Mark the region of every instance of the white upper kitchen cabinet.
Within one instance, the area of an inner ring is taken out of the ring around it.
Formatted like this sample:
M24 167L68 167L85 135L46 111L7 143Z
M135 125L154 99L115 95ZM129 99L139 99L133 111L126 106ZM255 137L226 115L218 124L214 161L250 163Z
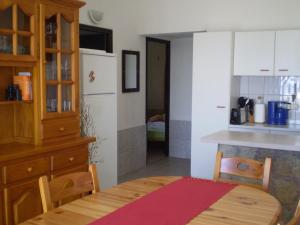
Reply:
M234 75L241 76L270 76L274 75L274 69L275 35L275 31L260 31L258 32L236 32L235 35L234 60Z
M192 144L191 149L191 175L197 177L211 179L213 174L216 153L219 145L200 142L202 137L218 131L227 129L230 115L230 97L233 54L233 34L230 32L208 32L206 33L195 33L193 43L193 76L192 99L192 131L191 140Z
M298 30L290 30L288 31L280 31L276 32L276 40L275 63L275 72L274 74L278 76L300 76L300 31Z

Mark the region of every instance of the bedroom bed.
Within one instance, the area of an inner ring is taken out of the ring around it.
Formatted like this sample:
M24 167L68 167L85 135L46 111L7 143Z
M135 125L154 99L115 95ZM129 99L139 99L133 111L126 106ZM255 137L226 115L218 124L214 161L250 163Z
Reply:
M165 120L164 115L156 115L149 118L147 124L147 136L148 142L165 142L166 137L165 134L165 127L166 125L164 120Z

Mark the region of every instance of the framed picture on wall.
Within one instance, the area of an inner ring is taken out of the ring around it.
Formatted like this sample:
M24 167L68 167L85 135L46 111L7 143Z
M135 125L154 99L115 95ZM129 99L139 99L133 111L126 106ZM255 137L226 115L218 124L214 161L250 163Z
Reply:
M123 93L134 92L139 92L140 90L140 52L136 51L124 50L122 52L122 91Z

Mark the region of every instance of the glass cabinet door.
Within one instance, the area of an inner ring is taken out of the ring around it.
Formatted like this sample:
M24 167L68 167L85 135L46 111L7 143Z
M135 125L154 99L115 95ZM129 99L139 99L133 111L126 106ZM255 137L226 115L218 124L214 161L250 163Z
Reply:
M51 49L56 49L57 47L57 15L53 16L48 19L46 19L45 26L45 35L46 39L45 42L46 48Z
M21 2L15 3L17 1L7 1L12 3L3 9L0 0L0 55L9 56L13 56L12 60L17 59L16 56L20 56L30 58L34 61L34 53L35 33L34 24L36 11L35 10L35 1L32 2L32 7L23 7L27 9L24 12L22 5L25 4Z
M30 17L28 16L18 7L17 10L17 21L18 19L17 26L18 32L17 41L18 39L17 48L17 55L30 55L31 51L30 46L31 46L31 42Z
M61 19L61 45L62 49L66 50L70 50L72 49L71 44L71 23L69 22L62 16Z
M75 86L77 83L75 79L73 64L76 57L74 55L75 44L71 37L74 35L74 20L70 20L70 16L65 17L63 12L59 12L55 14L51 14L54 10L47 11L47 5L43 7L45 17L44 20L44 39L42 40L45 46L43 54L44 56L44 76L46 91L46 104L45 117L51 117L52 114L61 116L68 115L71 113L75 113Z
M13 23L12 25L13 18L12 7L10 7L0 11L0 54L12 54L12 45L13 27Z

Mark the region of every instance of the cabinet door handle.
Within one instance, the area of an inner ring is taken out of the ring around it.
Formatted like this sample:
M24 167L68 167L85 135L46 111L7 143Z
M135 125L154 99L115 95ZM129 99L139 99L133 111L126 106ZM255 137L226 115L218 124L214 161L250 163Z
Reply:
M271 70L267 69L262 69L259 71L264 72L269 72Z
M280 72L288 72L290 70L286 69L279 69Z
M63 127L59 128L59 131L63 132L65 129L66 128Z
M225 106L216 106L217 109L225 109L227 107Z
M30 167L28 169L27 167L27 172L30 173L31 173L33 169L34 168Z
M69 160L69 162L73 162L74 161L74 157L70 157Z

